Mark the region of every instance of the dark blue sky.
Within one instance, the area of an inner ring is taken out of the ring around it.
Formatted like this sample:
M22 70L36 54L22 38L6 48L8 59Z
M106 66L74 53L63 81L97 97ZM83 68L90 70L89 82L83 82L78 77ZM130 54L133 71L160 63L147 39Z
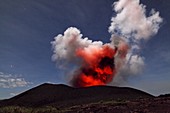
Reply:
M94 40L100 40L104 42L109 42L110 35L108 32L108 28L111 22L111 18L114 14L112 7L114 0L49 0L51 1L43 0L1 0L0 3L0 74L0 98L6 98L10 97L15 94L22 92L39 84L46 82L59 83L67 83L64 79L64 75L65 73L61 70L57 69L55 63L51 61L52 51L50 42L53 41L55 36L59 34L63 34L66 29L71 26L76 27L81 30L82 34ZM163 22L159 31L157 35L155 36L144 45L143 44L143 49L141 54L145 57L145 69L143 73L135 77L129 78L126 85L141 89L155 95L166 93L170 92L170 32L170 20L169 22L170 14L170 2L167 0L160 1L162 0L142 0L141 2L147 6L147 10L150 11L151 8L154 8L161 13L160 14L163 19ZM24 88L19 86L23 86L17 82L17 85L15 86L17 78L22 78ZM9 86L9 88L5 88L2 84ZM12 80L10 79L15 79L15 83L13 85ZM10 83L2 81L5 79L7 81L11 81Z

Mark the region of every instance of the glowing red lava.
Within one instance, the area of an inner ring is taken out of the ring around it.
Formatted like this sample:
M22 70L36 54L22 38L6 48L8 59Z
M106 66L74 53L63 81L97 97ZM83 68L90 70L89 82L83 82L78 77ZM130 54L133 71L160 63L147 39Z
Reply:
M114 49L107 45L105 45L101 47L91 46L87 48L82 48L77 50L76 53L77 56L82 59L83 62L78 73L73 79L72 81L71 81L74 87L85 87L97 85L104 85L112 81L114 74L115 76L116 71L114 61L114 57L117 51L117 50L116 46Z

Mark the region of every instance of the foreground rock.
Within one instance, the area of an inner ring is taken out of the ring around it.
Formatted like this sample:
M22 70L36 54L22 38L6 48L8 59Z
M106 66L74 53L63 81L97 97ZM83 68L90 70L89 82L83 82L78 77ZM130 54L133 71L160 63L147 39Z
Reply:
M170 113L170 97L162 98L158 97L160 98L146 99L139 99L132 101L119 101L121 102L112 101L97 103L83 105L77 106L72 107L68 109L67 113L76 113L74 112L81 113Z

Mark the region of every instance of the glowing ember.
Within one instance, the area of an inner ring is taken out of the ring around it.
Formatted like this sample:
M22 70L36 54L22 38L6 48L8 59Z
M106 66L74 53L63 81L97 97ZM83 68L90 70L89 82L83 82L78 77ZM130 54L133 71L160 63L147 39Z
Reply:
M81 49L79 49L76 51L76 55L82 59L83 61L82 65L80 69L80 72L73 78L72 82L73 86L78 87L84 87L96 85L104 85L112 81L114 74L115 76L116 71L114 61L114 57L117 51L117 48L112 48L107 45L105 45L99 48L97 48L94 46L90 47Z

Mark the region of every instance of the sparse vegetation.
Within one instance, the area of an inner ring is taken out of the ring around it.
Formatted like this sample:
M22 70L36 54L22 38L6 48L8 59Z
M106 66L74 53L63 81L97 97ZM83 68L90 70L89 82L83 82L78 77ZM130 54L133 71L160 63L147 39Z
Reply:
M48 106L35 108L33 107L27 107L11 106L1 107L0 109L0 113L83 113L106 113L120 113L118 112L127 113L134 113L132 112L140 113L138 112L145 113L165 113L165 112L169 113L170 109L170 98L156 98L152 99L152 100L148 98L149 99L140 99L127 101L125 100L109 100L107 101L103 100L96 102L85 104L81 104L72 106L64 107L60 108L56 106Z
M60 109L56 107L49 106L36 108L30 107L26 107L12 106L8 106L0 108L0 113L66 113L70 111L70 112L75 110L87 108L91 106L96 106L100 104L101 105L105 105L109 104L120 105L126 103L125 101L117 101L113 100L109 101L105 101L101 100L101 101L93 103L86 104L82 105L77 105L73 106Z
M8 107L4 107L0 108L0 113L57 113L62 112L60 111L56 108L48 106L47 107L35 108L30 108L15 106L6 106Z

